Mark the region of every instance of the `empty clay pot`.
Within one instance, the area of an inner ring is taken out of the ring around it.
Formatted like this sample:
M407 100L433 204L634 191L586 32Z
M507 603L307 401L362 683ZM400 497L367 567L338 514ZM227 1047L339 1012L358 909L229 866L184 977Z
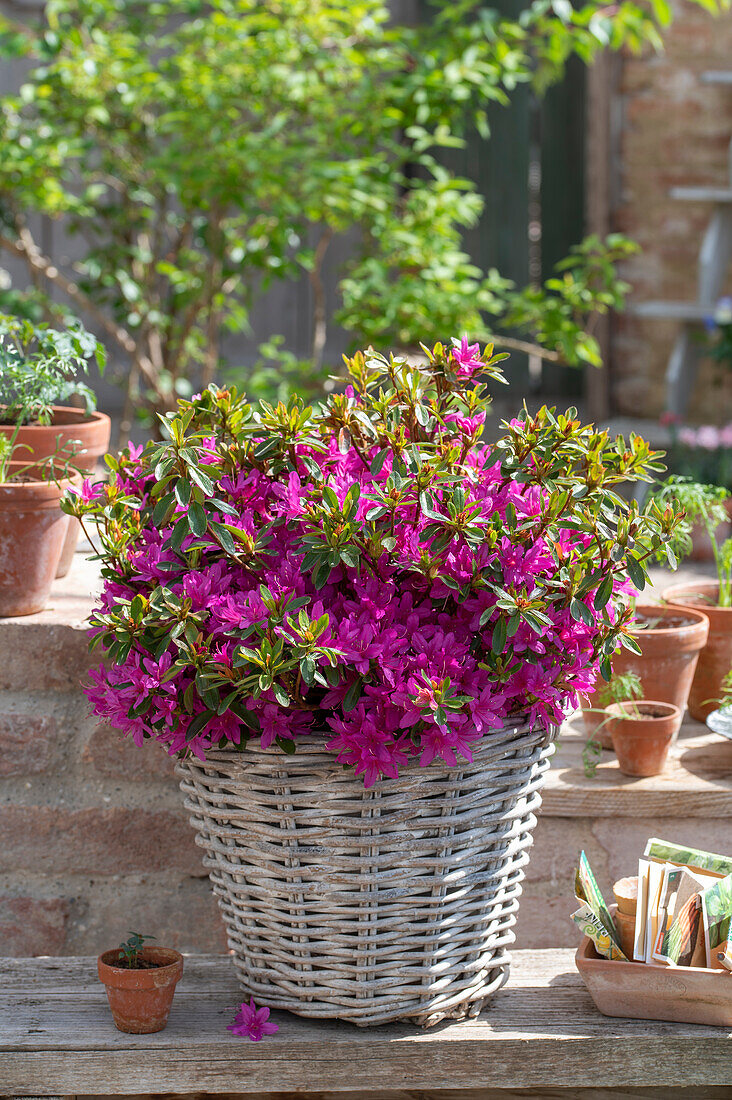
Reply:
M719 589L717 582L694 582L690 584L672 586L664 590L663 597L672 606L686 610L701 612L708 618L710 626L707 643L699 657L689 696L688 705L691 716L698 721L704 721L709 713L717 708L723 680L732 667L732 608L721 608L715 602L718 597Z
M72 482L68 481L58 483L41 481L11 482L0 484L0 617L27 615L41 611L46 607L52 583L56 573L71 517L61 511L60 498Z
M678 707L660 701L643 699L636 703L626 702L613 704L606 709L611 718L607 725L611 735L620 770L627 776L644 777L658 774L663 771L672 742L681 720L681 713ZM641 714L640 718L622 716L632 714L636 710Z
M177 983L183 973L183 956L171 948L144 947L141 953L144 960L161 964L154 968L146 969L127 969L115 965L119 958L119 948L106 951L98 959L98 975L105 986L115 1025L120 1031L136 1034L154 1033L164 1029L167 1023Z
M679 727L686 707L700 652L706 644L709 632L709 619L699 610L638 603L635 609L636 616L663 620L654 628L629 629L643 651L639 656L624 648L616 652L612 660L613 675L634 673L640 678L645 698L657 700L677 706L680 712ZM588 735L593 736L605 748L612 749L612 741L607 723L599 731L597 727L605 715L586 711L583 705L583 721ZM680 619L689 621L674 625ZM587 705L593 706L591 695Z
M85 473L93 474L99 460L108 450L111 432L111 420L105 413L95 412L88 416L84 410L71 407L53 406L53 423L49 425L30 424L21 426L15 441L14 459L22 464L39 463L53 456L60 456L60 462L69 461ZM57 569L57 577L65 576L71 565L80 530L78 522L71 519ZM10 424L0 424L0 433L11 437L16 427Z

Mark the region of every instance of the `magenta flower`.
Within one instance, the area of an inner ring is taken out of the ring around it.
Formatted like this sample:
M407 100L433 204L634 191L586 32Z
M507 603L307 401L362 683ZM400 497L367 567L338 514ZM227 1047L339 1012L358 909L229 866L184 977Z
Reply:
M240 1006L233 1022L227 1026L227 1030L236 1035L249 1038L252 1042L259 1042L266 1036L274 1034L279 1030L279 1026L269 1021L270 1010L267 1006L257 1009L253 997L248 1004L244 1001Z
M468 345L467 337L463 336L461 342L453 338L452 360L458 379L468 379L481 370L483 365L480 355L480 348L479 344Z

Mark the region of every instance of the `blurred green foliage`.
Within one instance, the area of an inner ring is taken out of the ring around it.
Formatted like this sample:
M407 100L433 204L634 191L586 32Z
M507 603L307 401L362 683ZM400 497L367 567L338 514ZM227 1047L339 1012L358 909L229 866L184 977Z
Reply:
M176 397L206 384L221 368L221 340L226 331L248 331L255 301L273 281L309 277L313 301L312 348L306 364L287 361L284 375L317 377L322 368L327 319L321 267L332 240L348 233L356 242L340 285L339 319L356 340L406 346L464 332L476 337L504 323L523 328L553 357L570 362L598 362L597 348L587 330L588 317L623 297L610 262L623 249L619 242L586 246L544 288L518 291L494 272L480 272L463 250L460 233L480 216L482 202L469 181L456 179L439 165L440 149L461 144L472 127L487 135L487 106L508 103L515 87L531 81L539 92L561 76L570 54L590 62L599 50L656 46L671 14L666 0L571 5L570 0L537 0L512 19L475 0L437 0L417 27L399 24L382 0L179 0L147 3L130 0L49 0L38 26L0 19L0 52L28 61L26 83L0 101L0 246L27 262L38 299L54 284L129 360L127 414L136 406L149 416L171 407ZM73 264L63 267L44 256L28 225L39 214L61 219L75 238ZM34 309L27 296L18 300L25 316ZM12 305L5 287L2 306Z

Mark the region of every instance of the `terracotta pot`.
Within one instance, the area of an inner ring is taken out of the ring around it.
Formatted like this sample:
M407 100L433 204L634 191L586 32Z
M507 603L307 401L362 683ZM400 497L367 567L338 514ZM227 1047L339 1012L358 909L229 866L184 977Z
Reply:
M598 1010L607 1016L665 1020L732 1028L732 999L729 986L730 975L721 971L697 967L674 967L666 965L604 959L598 956L590 939L585 936L576 955L577 968Z
M115 1025L120 1031L136 1034L152 1033L163 1030L167 1023L177 983L180 979L183 971L183 956L173 949L146 947L140 952L146 961L161 964L154 968L146 969L127 969L115 965L119 957L119 948L108 950L98 957L98 975L105 986Z
M0 617L27 615L43 610L47 604L52 583L56 573L71 517L61 511L60 498L72 482L68 480L58 484L44 481L12 482L0 484Z
M722 681L732 667L732 608L721 608L714 602L718 599L719 587L717 582L700 582L672 586L664 590L663 598L673 606L695 611L701 611L709 619L710 627L708 641L699 658L688 700L689 712L696 721L703 721L719 705L714 701L720 697Z
M678 707L660 701L643 699L636 703L626 702L612 704L606 710L611 717L607 727L610 731L620 770L627 776L642 777L657 775L663 771L672 742L681 720L681 713ZM632 714L636 707L642 718L621 717L626 714Z
M679 708L680 714L679 727L685 710L700 653L707 641L709 630L709 619L701 611L686 608L682 611L662 605L638 604L635 611L638 615L665 620L669 625L660 625L651 629L630 630L643 651L641 655L635 654L624 648L618 651L612 659L613 675L635 673L641 681L644 697L669 703ZM594 736L605 749L613 748L608 725L596 730L603 719L603 714L587 713L583 704L583 719L588 736ZM681 617L692 620L685 625L671 626L673 620ZM587 706L593 706L591 695L587 700Z
M53 421L51 425L30 424L21 426L16 439L14 458L24 465L35 462L41 462L55 455L62 455L62 461L69 460L87 474L93 474L99 460L108 450L111 432L111 420L105 413L95 412L89 416L82 410L73 407L53 406ZM67 535L58 566L57 577L65 576L71 566L80 531L80 525L74 520L68 524ZM0 424L0 433L11 437L16 427L10 424Z

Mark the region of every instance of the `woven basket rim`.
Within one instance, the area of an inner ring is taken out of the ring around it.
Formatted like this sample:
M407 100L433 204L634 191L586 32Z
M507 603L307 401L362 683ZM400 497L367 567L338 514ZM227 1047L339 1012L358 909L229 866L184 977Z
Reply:
M180 764L189 762L204 766L208 762L234 762L242 760L248 754L294 762L298 756L321 754L333 760L334 771L340 771L342 767L335 759L334 751L326 748L326 740L335 736L334 731L319 729L296 739L296 753L287 754L274 743L264 749L254 738L241 747L230 749L211 748L206 750L205 761L190 753L177 759ZM543 734L547 742L555 739L558 727L538 719L529 725L528 714L507 716L502 725L488 729L471 743L472 752L478 751L482 743L488 743L492 735L501 735L510 730L527 736L535 732ZM433 768L454 768L436 757L429 766L419 769L423 772ZM400 768L400 775L419 764L416 756ZM458 754L458 766L464 764L469 765L470 761Z

